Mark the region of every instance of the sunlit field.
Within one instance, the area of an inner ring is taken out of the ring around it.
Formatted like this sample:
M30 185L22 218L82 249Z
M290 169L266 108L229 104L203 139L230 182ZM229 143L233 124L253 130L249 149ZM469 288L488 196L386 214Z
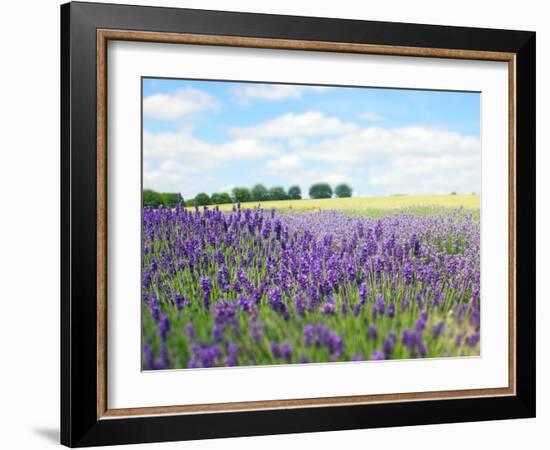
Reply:
M442 208L455 208L462 207L469 210L478 210L480 206L480 196L476 194L469 194L465 195L443 195L409 196L402 195L388 196L358 197L343 198L288 200L241 203L241 209L254 208L259 205L264 209L285 209L297 211L334 210L356 214L377 216L381 214L368 214L369 210L373 213L379 212L387 212L387 210L403 210L425 214L440 210ZM233 208L232 204L217 205L221 211L229 211Z

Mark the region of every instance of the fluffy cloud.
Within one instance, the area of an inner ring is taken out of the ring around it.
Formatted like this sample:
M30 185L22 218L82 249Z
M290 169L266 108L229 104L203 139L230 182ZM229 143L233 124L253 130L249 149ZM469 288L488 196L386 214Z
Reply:
M249 161L256 160L260 163L269 157L276 157L281 151L279 147L273 144L252 139L236 139L217 144L195 138L187 128L176 132L162 132L154 133L144 130L143 137L144 186L161 191L180 192L185 196L192 196L201 191L211 192L212 188L208 187L218 184L216 178L210 175L214 171L230 161Z
M281 142L286 151L273 158L268 159L264 166L265 173L279 178L290 184L299 183L304 190L311 182L322 181L333 183L348 182L355 187L358 194L366 195L372 192L385 194L404 193L414 194L418 193L479 192L480 185L481 144L479 138L437 128L418 126L391 128L376 126L361 127L352 123L345 123L337 118L325 116L318 112L309 112L299 115L287 114L247 128L234 129L230 132L235 136L253 138L260 142L268 143Z
M218 110L220 106L219 102L208 94L200 90L189 87L169 94L156 94L145 97L143 101L143 114L147 117L164 120L176 120L196 113L201 111L212 110Z
M361 126L312 111L301 114L286 114L246 128L234 128L229 131L231 138L223 143L211 143L195 138L189 129L176 132L144 133L144 160L148 168L144 177L145 185L158 189L174 190L174 186L180 186L184 195L194 195L199 189L212 193L221 182L213 177L230 162L238 163L227 170L235 171L247 164L251 173L239 175L235 172L235 183L252 184L257 181L271 180L284 185L299 184L305 195L312 182L324 181L333 184L347 182L353 187L356 195L442 193L480 191L481 144L479 138L443 129L421 126L389 128L378 126Z
M334 138L325 139L319 142L296 147L296 151L304 157L317 160L339 162L356 163L408 156L418 163L420 158L429 157L439 158L454 154L458 154L462 158L474 155L480 156L480 142L478 138L466 136L456 132L426 127L414 126L415 127L394 128L372 127L361 128Z
M383 117L373 112L367 112L360 114L359 117L362 120L370 122L377 121L379 121L383 119Z
M478 138L463 135L459 133L425 127L410 127L391 129L371 127L332 139L326 139L316 144L296 148L297 153L306 160L322 161L347 167L352 177L360 181L354 185L358 194L368 194L373 191L385 194L405 193L410 194L427 194L456 192L479 192L481 167L481 144Z
M303 169L303 161L298 155L294 154L284 154L275 159L271 159L267 161L266 166L267 170L271 173L277 175L285 175L293 171L298 171Z
M282 139L299 140L306 137L347 134L359 130L355 124L342 122L339 118L327 117L319 112L313 111L300 114L294 114L290 113L267 121L251 127L239 128L234 128L230 130L230 134L234 136L243 138L266 139Z
M166 132L152 133L144 130L143 139L144 158L161 161L168 160L181 160L191 162L202 166L216 164L229 160L256 159L274 155L279 153L278 147L273 144L249 138L239 138L219 144L210 143L196 138L186 130L176 132Z
M420 194L447 194L453 191L463 193L480 192L481 183L480 174L480 158L464 158L457 156L455 157L429 158L417 158L403 157L390 161L380 170L370 170L366 176L370 186L380 189L387 194L403 193Z
M271 84L246 84L233 89L233 93L240 98L240 100L246 103L254 99L259 99L275 101L290 98L300 98L304 92L323 92L331 87L315 86L301 86L293 85Z

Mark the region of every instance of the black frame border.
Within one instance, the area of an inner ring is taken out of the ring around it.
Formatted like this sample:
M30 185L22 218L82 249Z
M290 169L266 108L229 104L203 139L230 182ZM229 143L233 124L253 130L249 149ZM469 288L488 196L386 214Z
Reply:
M61 6L61 406L61 444L74 447L322 431L535 417L536 406L535 349L535 158L535 54L536 36L534 32L274 15L74 2ZM510 396L286 409L105 419L97 420L97 295L96 156L96 29L112 29L268 38L503 52L516 53L516 395Z

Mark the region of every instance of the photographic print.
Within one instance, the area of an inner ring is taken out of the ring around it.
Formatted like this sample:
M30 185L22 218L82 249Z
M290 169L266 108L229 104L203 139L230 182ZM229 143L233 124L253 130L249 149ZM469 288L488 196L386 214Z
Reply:
M349 86L324 86L205 80L142 78L142 370L153 370L289 364L329 363L479 356L481 338L480 315L480 200L481 180L480 93L471 92L415 90Z

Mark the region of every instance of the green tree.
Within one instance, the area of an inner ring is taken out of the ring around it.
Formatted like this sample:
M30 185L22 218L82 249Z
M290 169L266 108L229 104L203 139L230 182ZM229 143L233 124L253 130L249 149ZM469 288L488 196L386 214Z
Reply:
M184 203L181 194L177 193L162 193L161 196L163 206L167 207L168 208L174 208L176 207L178 203Z
M240 203L248 202L252 200L252 197L249 189L244 187L235 187L232 191L234 201L237 202L242 202Z
M209 205L212 203L210 197L205 193L200 193L195 196L195 203L199 206Z
M228 193L213 193L211 196L211 200L212 204L216 204L217 205L222 204L231 203L231 199Z
M211 203L215 205L221 204L221 193L213 193L211 196Z
M162 198L161 194L151 189L144 189L143 192L143 206L145 207L158 208L162 203Z
M285 188L277 186L275 187L270 188L269 192L269 196L270 200L286 200L289 198L287 192L283 189Z
M288 197L293 200L297 200L302 198L301 195L301 190L299 186L295 185L296 186L291 186L288 191Z
M264 201L269 199L269 192L267 188L262 184L257 184L252 188L251 192L252 200L257 201Z
M315 199L331 198L333 193L332 189L330 185L326 183L317 183L312 185L309 190L309 194L310 198Z
M225 192L220 194L221 199L221 203L223 204L227 204L232 203L232 200L229 194Z
M349 197L353 196L352 195L352 190L350 186L346 184L341 184L337 186L336 186L334 191L336 196L340 198Z

